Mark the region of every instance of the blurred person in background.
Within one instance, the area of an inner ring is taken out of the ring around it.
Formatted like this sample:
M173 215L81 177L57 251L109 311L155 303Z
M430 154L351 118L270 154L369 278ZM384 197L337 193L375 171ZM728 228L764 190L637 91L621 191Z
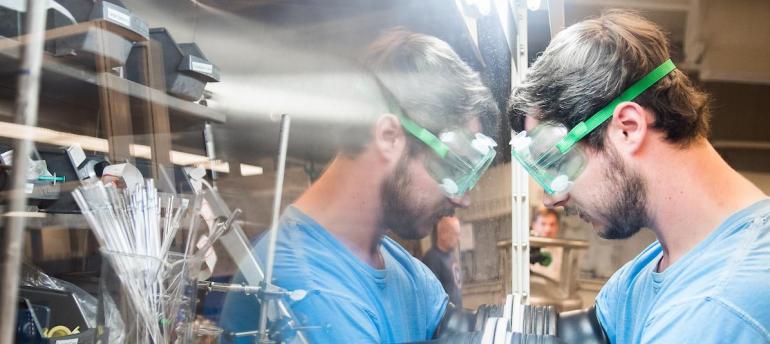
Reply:
M539 208L536 212L536 214L532 224L532 235L540 237L556 238L558 236L560 228L560 218L558 213L556 210L549 208Z
M461 268L457 252L461 231L460 219L455 216L447 216L440 219L435 227L434 236L434 241L432 247L427 251L422 260L425 265L433 272L441 283L444 289L449 296L449 301L453 303L456 307L462 307L462 298L461 291L462 285Z

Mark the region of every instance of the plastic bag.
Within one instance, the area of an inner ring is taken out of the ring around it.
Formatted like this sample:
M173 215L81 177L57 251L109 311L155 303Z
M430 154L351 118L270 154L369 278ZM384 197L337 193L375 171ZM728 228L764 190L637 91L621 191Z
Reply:
M84 290L68 282L54 278L49 276L33 265L27 262L23 262L22 267L20 284L23 286L34 287L39 287L62 291L71 292L83 311L88 327L92 328L96 327L97 298L93 296Z

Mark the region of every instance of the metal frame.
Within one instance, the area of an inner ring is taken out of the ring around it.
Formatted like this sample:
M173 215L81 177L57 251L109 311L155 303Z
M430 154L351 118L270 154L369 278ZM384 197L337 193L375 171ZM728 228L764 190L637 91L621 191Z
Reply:
M234 262L238 263L238 268L249 285L259 286L265 289L269 288L273 272L274 256L282 196L283 183L290 125L290 116L282 115L281 120L280 143L273 207L272 222L267 255L268 261L266 265L262 265L253 253L249 239L237 223L233 223L233 228L220 238L221 243ZM267 326L268 304L265 300L260 300L262 307L260 314L259 330L255 333L257 343L269 343L266 327ZM230 211L225 202L213 192L208 192L205 199L213 209L216 215L229 214ZM291 310L283 300L275 299L275 303L280 316L289 319L291 327L299 328L301 324L295 323L295 318ZM309 343L301 329L296 332L295 341L299 343Z
M528 298L530 294L529 269L529 220L530 216L529 201L529 178L527 173L519 164L511 162L511 189L512 251L511 265L512 287L512 294L524 304L528 303ZM515 35L515 42L512 50L513 66L512 88L522 81L526 75L528 64L527 37L527 9L525 0L511 0L515 33L510 35L511 38ZM515 136L512 131L511 137Z
M285 169L289 133L291 118L284 113L281 117L279 153L278 157L274 196L273 200L271 229L269 233L268 244L267 259L264 278L262 285L268 286L272 282L274 267L275 252L278 234L281 206ZM263 298L261 303L261 307L259 323L260 339L260 343L269 343L267 328L269 302Z

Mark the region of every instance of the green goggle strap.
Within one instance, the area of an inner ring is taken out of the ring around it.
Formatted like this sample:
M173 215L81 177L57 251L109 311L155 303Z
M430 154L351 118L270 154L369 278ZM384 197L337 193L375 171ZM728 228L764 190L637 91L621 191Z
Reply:
M437 137L432 133L419 125L410 119L402 115L397 115L402 125L406 130L408 132L424 143L439 155L442 159L445 158L449 151L449 147L445 144Z
M568 153L574 145L588 134L594 130L613 115L614 110L621 102L630 101L636 98L642 93L676 68L672 61L668 59L640 80L635 83L627 89L611 102L600 110L586 121L578 123L561 141L556 144L556 146L562 154Z
M390 111L398 117L404 129L433 150L440 158L444 159L450 150L448 146L432 133L415 122L406 116L405 112L398 102L393 94L382 82L376 75L373 75L375 81L380 88Z

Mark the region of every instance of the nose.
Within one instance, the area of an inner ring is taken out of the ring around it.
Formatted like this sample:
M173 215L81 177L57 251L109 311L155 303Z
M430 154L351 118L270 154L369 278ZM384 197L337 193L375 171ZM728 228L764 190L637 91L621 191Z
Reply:
M448 197L449 202L455 207L458 208L466 208L470 206L470 198L466 193L465 195L456 197Z
M557 195L550 195L546 193L543 202L545 206L549 208L553 208L561 206L565 206L568 201L569 201L570 197L568 193Z

